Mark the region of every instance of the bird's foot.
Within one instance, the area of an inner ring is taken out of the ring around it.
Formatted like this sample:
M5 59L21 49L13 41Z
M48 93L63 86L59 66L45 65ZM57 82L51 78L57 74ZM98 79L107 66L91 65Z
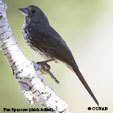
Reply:
M38 69L41 73L42 74L47 74L50 70L50 65L49 65L45 62L37 62L37 65L39 65L39 69Z
M57 79L53 74L54 73L50 72L50 65L46 64L48 63L44 61L45 62L37 62L37 66L38 64L39 66L38 70L42 73L40 74L48 74L52 77L51 78L55 80L55 82L59 84L60 83Z

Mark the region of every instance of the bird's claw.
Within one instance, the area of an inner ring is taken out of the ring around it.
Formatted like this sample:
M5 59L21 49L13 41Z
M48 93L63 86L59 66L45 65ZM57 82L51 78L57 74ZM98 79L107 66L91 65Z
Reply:
M50 70L50 65L46 64L48 63L42 62L37 62L37 64L41 67L39 69L42 75L43 74L47 74Z
M49 74L50 75L52 79L54 79L57 84L59 84L59 82L55 76L50 72L50 65L47 64L47 62L37 62L37 65L39 65L39 69L37 70L40 70L41 74Z

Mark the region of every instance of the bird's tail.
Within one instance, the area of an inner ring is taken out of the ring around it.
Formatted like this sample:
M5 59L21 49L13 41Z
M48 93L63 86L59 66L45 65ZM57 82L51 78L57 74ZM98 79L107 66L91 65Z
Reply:
M89 86L86 81L82 74L79 70L78 66L77 66L75 62L73 65L71 65L72 70L74 71L79 79L86 89L91 96L98 106L99 106L99 103L96 98Z

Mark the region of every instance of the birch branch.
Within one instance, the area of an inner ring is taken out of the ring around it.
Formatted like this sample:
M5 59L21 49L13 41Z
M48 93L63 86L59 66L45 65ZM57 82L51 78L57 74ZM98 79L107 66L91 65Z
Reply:
M6 4L1 0L0 1L0 47L10 66L16 79L17 80L20 87L22 93L27 100L30 104L34 104L37 101L39 101L44 107L51 108L53 109L55 113L69 113L68 109L68 105L62 100L58 97L56 95L50 88L46 85L41 77L36 71L40 66L35 63L28 60L23 54L16 41L13 36L12 31L8 23L8 21L6 15Z

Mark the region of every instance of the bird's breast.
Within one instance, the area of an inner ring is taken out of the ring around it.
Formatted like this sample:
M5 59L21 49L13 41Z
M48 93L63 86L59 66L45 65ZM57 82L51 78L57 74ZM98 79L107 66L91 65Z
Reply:
M38 43L36 44L36 41L33 39L34 38L29 35L29 31L25 27L22 28L22 33L24 38L24 40L31 49L34 50L39 55L45 59L50 59L51 57L45 51L43 51L43 49L41 49L41 47L38 46ZM37 45L37 46L36 45Z

